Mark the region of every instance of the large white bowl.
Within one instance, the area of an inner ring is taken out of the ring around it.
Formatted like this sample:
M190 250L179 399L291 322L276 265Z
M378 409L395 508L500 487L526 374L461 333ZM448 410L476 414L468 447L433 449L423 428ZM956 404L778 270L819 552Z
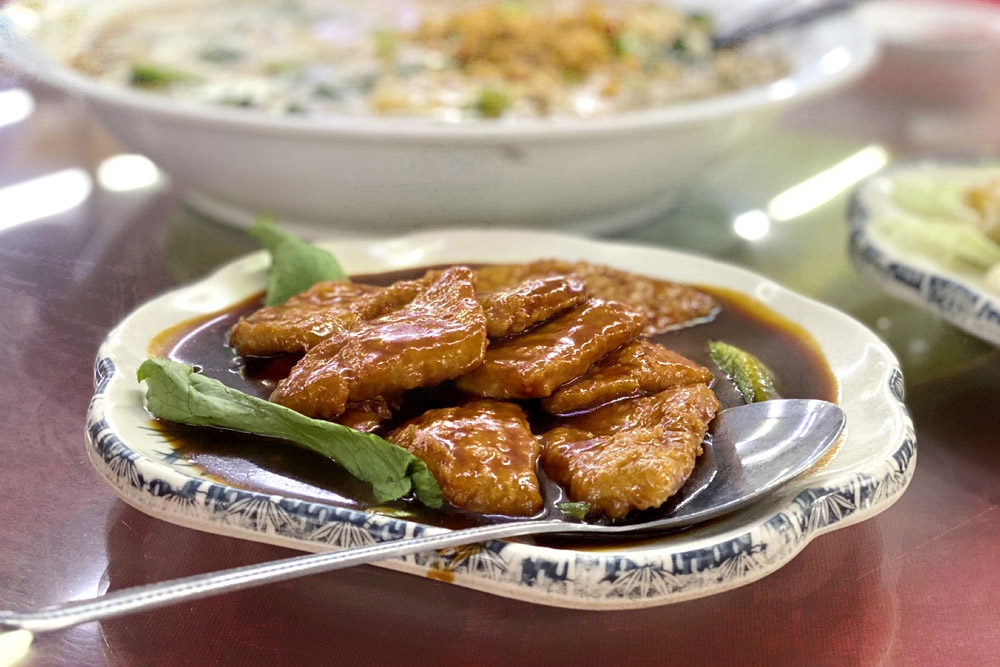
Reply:
M88 0L48 0L34 30L23 27L24 2L14 2L0 12L0 54L37 81L83 97L120 141L155 160L182 188L189 203L213 216L244 225L261 212L273 213L290 225L371 232L461 224L571 227L578 230L606 229L638 222L666 208L679 189L787 107L851 81L871 64L878 49L870 32L850 14L835 17L778 38L791 60L791 74L775 83L701 100L603 118L559 122L545 119L507 123L490 121L450 124L427 120L331 117L310 119L274 117L248 110L186 105L156 94L102 85L46 58L32 38L45 28L48 14L71 6L76 28L94 11L106 11L109 5ZM678 3L710 11L727 5L720 0Z

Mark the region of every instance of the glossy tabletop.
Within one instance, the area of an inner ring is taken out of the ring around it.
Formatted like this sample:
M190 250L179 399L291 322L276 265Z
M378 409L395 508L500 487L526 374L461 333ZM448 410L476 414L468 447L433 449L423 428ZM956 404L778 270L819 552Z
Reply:
M688 602L632 611L578 611L534 605L372 566L325 574L37 636L25 665L529 665L995 665L1000 661L1000 429L1000 351L923 311L883 295L856 272L847 257L846 183L817 197L789 220L763 229L733 224L798 183L860 154L883 156L884 163L943 154L995 158L1000 152L1000 79L948 78L949 91L913 93L907 63L887 58L861 81L783 117L776 127L693 185L670 212L614 238L687 250L743 265L854 316L878 333L900 357L906 385L906 401L916 425L918 455L915 476L900 500L871 520L821 536L776 573L736 590ZM98 126L81 102L22 82L0 64L0 571L0 609L30 609L140 584L294 555L286 549L189 530L149 517L119 501L90 468L84 449L84 416L93 388L93 360L103 335L139 303L256 247L243 233L186 209L166 177L124 181L109 158L129 152Z

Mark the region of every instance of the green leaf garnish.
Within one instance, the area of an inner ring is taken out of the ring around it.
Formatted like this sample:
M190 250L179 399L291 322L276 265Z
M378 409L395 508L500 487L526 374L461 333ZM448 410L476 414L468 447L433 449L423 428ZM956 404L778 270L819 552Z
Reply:
M759 402L779 398L774 374L760 359L748 352L730 344L719 341L710 341L709 346L710 359L731 378L747 403Z
M375 29L372 34L377 52L380 58L387 60L393 57L399 45L399 38L395 31L387 29Z
M332 459L357 478L370 484L377 501L384 502L402 497L413 491L420 502L431 508L442 508L443 499L439 485L425 464L407 451L375 435L362 433L336 423L313 419L284 407L233 389L216 380L197 373L192 366L162 358L154 358L143 361L138 370L138 380L147 384L147 408L156 418L197 426L208 426L285 439Z
M279 228L273 219L262 216L247 232L271 253L271 264L268 275L267 293L265 302L267 306L283 303L287 299L308 289L317 283L330 280L349 280L336 258L329 253Z
M483 117L492 118L498 118L511 105L513 101L507 92L497 87L486 86L481 90L475 104L475 108Z
M712 14L701 12L693 12L687 16L690 25L701 30L707 34L711 34L715 29L715 21Z
M626 32L620 32L612 37L612 45L613 53L617 56L639 55L644 47L643 40L634 33Z
M132 63L129 79L130 85L141 88L158 88L167 86L173 83L194 79L194 75L168 67L147 63Z
M556 504L556 508L572 519L580 520L584 520L590 512L592 508L589 502L562 502Z
M377 514L388 517L409 520L417 519L419 515L412 510L381 506L367 508L366 511L371 514Z

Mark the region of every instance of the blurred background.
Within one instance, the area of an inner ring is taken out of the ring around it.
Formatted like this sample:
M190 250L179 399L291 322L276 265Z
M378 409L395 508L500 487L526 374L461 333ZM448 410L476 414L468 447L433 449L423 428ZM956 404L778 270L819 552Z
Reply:
M995 418L1000 356L994 331L974 331L932 302L901 299L859 255L850 215L852 197L863 184L911 165L995 165L1000 148L1000 3L995 0L871 0L777 38L812 66L730 100L704 100L692 111L661 111L582 124L477 120L469 124L374 123L365 118L303 130L294 118L265 119L236 109L186 110L143 91L112 92L78 77L33 68L32 54L0 49L0 359L7 377L0 399L6 465L0 466L1 607L31 608L161 579L293 555L291 550L178 528L126 506L96 480L82 447L83 418L93 391L92 361L103 336L140 303L257 248L243 229L261 210L287 205L290 226L312 238L346 235L396 236L440 227L528 227L686 251L743 266L853 316L876 333L899 358L921 453L911 486L897 504L868 522L823 536L786 567L752 585L706 599L644 611L601 614L536 607L371 567L76 629L38 641L28 664L260 664L317 660L315 650L402 665L407 655L500 665L505 654L478 650L496 641L526 664L594 660L656 663L666 657L719 664L994 664L997 650L998 471ZM983 281L943 269L968 304L996 303ZM0 2L2 8L26 7L17 20L26 25L46 10L46 2ZM714 4L750 14L750 2ZM373 628L390 635L392 642L371 640ZM594 166L620 169L612 179ZM9 23L0 43L11 50Z

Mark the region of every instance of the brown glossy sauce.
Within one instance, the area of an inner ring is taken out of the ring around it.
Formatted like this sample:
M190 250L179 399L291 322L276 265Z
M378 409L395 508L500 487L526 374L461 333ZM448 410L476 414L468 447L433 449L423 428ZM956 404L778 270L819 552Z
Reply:
M269 494L279 494L361 510L403 515L418 521L455 528L494 522L503 518L469 515L456 511L431 511L418 503L403 500L377 505L367 486L324 457L281 441L242 433L158 422L158 426L180 455L213 478L228 485ZM717 377L713 387L725 408L744 403L729 380L709 360L707 345L709 340L722 340L751 351L776 373L779 394L788 398L813 398L838 401L838 385L818 347L805 330L745 295L713 288L701 288L719 301L722 308L712 321L658 335L652 339L710 368ZM286 375L298 356L269 359L243 358L227 345L228 331L239 318L260 307L263 298L258 295L219 313L197 318L164 331L150 343L150 356L164 356L196 366L206 375L246 393L266 398L278 381ZM384 427L386 431L429 408L458 402L460 395L449 382L442 386L412 392L398 417ZM383 285L423 274L423 269L354 277L357 281ZM540 474L548 508L565 499L561 490ZM547 416L527 405L530 419L538 432L545 430Z

